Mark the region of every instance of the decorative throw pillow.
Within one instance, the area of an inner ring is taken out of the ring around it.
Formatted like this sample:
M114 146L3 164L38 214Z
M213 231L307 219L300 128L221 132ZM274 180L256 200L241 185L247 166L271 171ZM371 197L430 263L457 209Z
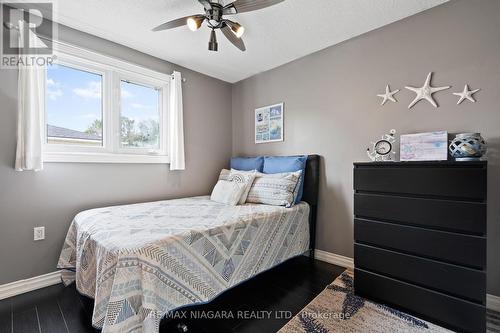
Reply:
M256 176L247 198L247 202L289 207L293 206L295 202L299 188L299 182L302 172L303 171L295 171L297 172L270 174L256 173Z
M245 184L241 183L224 180L219 180L215 186L212 192L210 199L216 202L228 205L233 206L237 205L243 193L245 192L246 188Z
M299 182L299 191L298 191L295 203L299 203L301 201L303 192L304 178L307 159L307 155L302 156L266 156L264 160L263 172L267 174L281 173L288 172L294 172L302 169L302 174L301 178Z
M244 204L246 201L248 194L256 176L257 171L256 170L250 171L241 171L233 169L231 169L231 170L228 176L227 175L227 180L240 183L245 184L245 190L240 199L238 203L239 204Z
M219 176L218 180L228 180L229 175L231 171L227 169L222 169Z

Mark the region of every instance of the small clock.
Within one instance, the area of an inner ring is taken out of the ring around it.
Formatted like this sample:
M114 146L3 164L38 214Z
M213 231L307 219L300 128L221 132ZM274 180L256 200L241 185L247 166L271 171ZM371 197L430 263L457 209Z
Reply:
M393 161L395 156L394 146L396 130L392 129L388 134L383 135L381 139L377 141L371 143L371 147L367 149L367 153L369 157L372 161Z
M383 156L389 154L392 150L392 145L389 141L385 140L380 140L375 143L375 149L376 153Z

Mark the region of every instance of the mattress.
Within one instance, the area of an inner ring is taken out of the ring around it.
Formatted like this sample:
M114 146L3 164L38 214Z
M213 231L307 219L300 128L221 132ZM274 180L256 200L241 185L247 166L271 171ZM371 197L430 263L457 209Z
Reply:
M303 202L291 208L254 204L248 204L231 207L211 201L208 196L188 198L94 209L79 213L72 222L65 240L58 264L65 284L75 282L78 292L95 300L92 323L96 328L102 328L102 333L127 332L157 332L161 318L170 311L183 306L208 302L226 290L288 259L303 253L309 248L309 205Z

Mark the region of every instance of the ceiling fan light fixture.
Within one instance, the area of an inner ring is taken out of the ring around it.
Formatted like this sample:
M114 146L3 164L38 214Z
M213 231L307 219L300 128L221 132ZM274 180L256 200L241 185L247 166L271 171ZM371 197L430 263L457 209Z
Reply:
M188 27L191 31L197 31L201 26L205 18L204 16L200 15L195 15L197 16L192 16L188 18L186 22Z
M244 27L240 25L236 30L233 27L232 30L238 38L241 38L243 35L245 31L245 28Z
M241 25L239 23L228 20L226 20L226 21L228 25L236 36L236 37L241 38L243 35L245 31L245 28Z
M215 31L213 28L210 35L210 37L208 49L211 51L218 51L218 45Z
M208 28L212 29L208 47L210 51L218 51L218 44L215 30L219 29L226 39L234 46L243 52L247 50L242 37L245 32L245 28L237 22L226 19L224 15L232 15L241 13L254 11L273 6L286 0L194 0L203 6L204 14L197 14L178 18L164 23L153 28L152 31L162 31L182 27L187 25L190 30L197 31L203 24L205 20Z

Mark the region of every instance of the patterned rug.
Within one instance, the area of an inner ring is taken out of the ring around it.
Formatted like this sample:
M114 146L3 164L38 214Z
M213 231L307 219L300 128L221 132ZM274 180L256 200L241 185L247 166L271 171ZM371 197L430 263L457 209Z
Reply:
M452 332L448 330L389 307L366 300L361 297L354 295L353 280L353 272L347 270L340 276L279 331L279 333L318 333L341 332L369 332L373 333L408 332Z

